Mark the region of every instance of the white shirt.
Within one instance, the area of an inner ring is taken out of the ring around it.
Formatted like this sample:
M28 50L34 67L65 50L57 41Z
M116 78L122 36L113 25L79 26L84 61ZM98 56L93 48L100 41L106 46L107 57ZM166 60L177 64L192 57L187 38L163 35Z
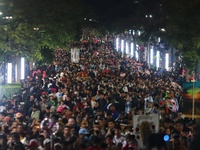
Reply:
M125 140L126 140L124 136L121 135L119 138L115 135L113 139L113 144L114 142L116 146L120 143L122 143L123 144Z

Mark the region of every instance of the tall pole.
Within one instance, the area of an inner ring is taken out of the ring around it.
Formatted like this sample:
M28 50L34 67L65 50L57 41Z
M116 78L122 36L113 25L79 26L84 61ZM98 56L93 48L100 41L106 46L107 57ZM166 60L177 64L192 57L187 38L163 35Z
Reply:
M5 56L6 58L5 54L5 50L3 54L4 64L3 65L4 69L4 73L3 76L4 74L4 79L3 84L6 84L6 76L5 78L6 72L6 60Z
M192 106L192 118L194 121L194 112L195 106L194 108L195 104L194 95L194 91L195 85L194 87L195 80L191 81L193 82L193 91L192 89L193 93L192 91L193 96L192 94L193 101Z

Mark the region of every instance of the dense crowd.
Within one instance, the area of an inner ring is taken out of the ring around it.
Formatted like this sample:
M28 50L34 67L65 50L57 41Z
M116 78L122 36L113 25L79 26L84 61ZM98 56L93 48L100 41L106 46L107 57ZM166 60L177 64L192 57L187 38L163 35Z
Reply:
M149 68L145 62L137 62L135 59L128 56L123 56L114 50L112 42L99 43L84 42L80 44L80 58L79 63L71 63L71 54L61 49L54 51L55 55L50 65L39 66L33 69L22 83L23 92L14 95L12 101L3 96L0 104L0 121L1 125L0 142L0 150L21 150L25 149L30 150L135 150L140 149L137 138L134 134L133 127L133 119L134 115L142 114L146 115L151 114L156 114L160 115L159 133L164 133L170 136L170 140L158 148L176 150L194 149L195 144L198 144L199 133L196 121L182 116L182 89L179 82L181 76L174 76L165 70L159 68L158 70ZM150 150L152 143L146 145ZM159 146L159 143L156 144L152 146Z

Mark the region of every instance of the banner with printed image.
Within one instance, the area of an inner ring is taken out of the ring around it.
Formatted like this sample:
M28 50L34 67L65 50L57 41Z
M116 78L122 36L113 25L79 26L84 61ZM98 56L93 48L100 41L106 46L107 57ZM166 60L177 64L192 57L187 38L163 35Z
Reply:
M150 135L154 133L158 133L159 129L159 115L157 114L150 114L148 115L133 115L133 131L136 138L138 142L139 146L139 148L145 148L148 144Z
M194 100L194 117L197 117L200 113L200 82L186 82L185 84L184 82L182 86L183 90L183 94L182 92L183 100L183 114L189 117L192 117L193 107L193 98Z

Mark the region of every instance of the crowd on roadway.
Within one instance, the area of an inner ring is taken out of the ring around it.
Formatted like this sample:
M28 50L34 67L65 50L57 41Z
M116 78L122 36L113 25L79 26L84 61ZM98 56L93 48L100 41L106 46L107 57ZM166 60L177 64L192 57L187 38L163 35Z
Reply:
M164 149L177 150L194 149L193 146L198 143L199 133L197 126L197 122L194 120L183 118L182 113L182 89L179 83L179 76L174 76L165 70L161 69L158 70L149 68L145 61L138 62L133 58L120 54L115 50L112 42L105 41L104 43L83 41L80 45L80 58L79 63L75 63L71 62L71 54L61 49L54 51L56 57L52 59L52 64L37 67L33 69L22 83L23 92L15 94L12 100L8 100L4 95L0 103L0 126L1 130L0 135L0 150L25 150L23 149L32 150L135 150L139 149L138 140L134 134L133 125L133 116L139 114L158 114L160 118L159 132L169 135L170 139L163 145L159 145Z

